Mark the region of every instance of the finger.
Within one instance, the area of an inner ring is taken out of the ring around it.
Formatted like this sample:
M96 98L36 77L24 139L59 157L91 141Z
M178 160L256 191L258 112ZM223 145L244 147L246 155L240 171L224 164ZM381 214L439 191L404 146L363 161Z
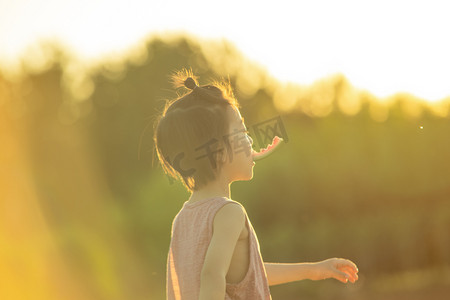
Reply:
M346 267L340 270L346 273L350 276L350 281L353 283L357 281L358 280L358 276L356 272L354 272L354 270L350 267Z
M349 280L353 283L357 281L358 280L358 276L357 274L351 266L342 266L338 268L335 269L347 274Z
M347 259L339 259L339 261L337 262L339 266L345 267L349 267L353 269L355 273L359 271L356 265L356 264L351 261Z
M353 283L357 280L358 280L357 272L352 266L348 265L344 265L337 268L339 270L348 274L351 281Z
M350 277L349 276L349 280L351 283L355 283L358 279L358 278L356 274L354 275L349 275Z
M354 271L355 272L357 273L359 271L357 266L356 265L356 264L349 260L347 260L349 264L349 265Z
M344 283L347 283L350 278L350 276L344 272L340 271L336 269L333 274L333 277L338 280Z
M357 270L356 272L352 267L346 266L342 268L340 268L340 270L348 273L348 274L355 275L357 274Z

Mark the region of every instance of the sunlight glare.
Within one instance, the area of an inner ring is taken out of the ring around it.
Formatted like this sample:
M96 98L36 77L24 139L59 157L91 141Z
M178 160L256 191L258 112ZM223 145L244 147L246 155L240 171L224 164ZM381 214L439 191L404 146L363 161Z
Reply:
M436 102L450 96L450 87L448 79L450 45L446 36L450 25L445 2L435 2L431 5L424 1L395 1L381 0L369 3L353 0L336 1L322 0L307 2L279 0L275 8L272 2L231 0L220 7L220 14L210 12L210 2L205 0L177 1L155 3L151 1L131 0L127 1L85 0L68 0L63 2L55 0L45 0L37 4L27 0L18 0L11 4L0 3L0 62L2 66L14 66L14 61L25 47L43 38L59 38L83 60L101 60L110 53L122 52L130 46L154 33L184 32L202 39L228 40L248 58L266 68L271 75L282 81L308 85L320 79L339 73L344 74L355 88L369 91L378 97L386 98L394 94L406 92L430 102ZM221 66L224 74L234 74L236 70L235 62L230 62L211 50L208 55L214 65ZM201 22L195 22L195 16L201 16ZM138 62L147 59L137 55ZM33 13L37 9L42 13L38 16ZM250 86L247 93L253 93Z

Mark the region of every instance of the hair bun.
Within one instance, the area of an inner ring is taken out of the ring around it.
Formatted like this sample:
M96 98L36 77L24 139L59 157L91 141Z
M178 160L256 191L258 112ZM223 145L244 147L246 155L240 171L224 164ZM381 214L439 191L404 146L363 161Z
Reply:
M192 90L196 88L197 86L196 82L195 81L192 77L188 77L184 82L185 87L186 87Z

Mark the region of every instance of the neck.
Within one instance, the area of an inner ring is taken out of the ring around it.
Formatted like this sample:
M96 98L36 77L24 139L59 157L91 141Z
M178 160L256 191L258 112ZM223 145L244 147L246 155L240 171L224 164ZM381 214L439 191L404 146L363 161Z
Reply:
M220 181L222 180L219 180L212 182L196 191L192 192L192 193L189 199L190 202L195 202L203 199L217 197L223 197L230 198L230 184L226 182Z

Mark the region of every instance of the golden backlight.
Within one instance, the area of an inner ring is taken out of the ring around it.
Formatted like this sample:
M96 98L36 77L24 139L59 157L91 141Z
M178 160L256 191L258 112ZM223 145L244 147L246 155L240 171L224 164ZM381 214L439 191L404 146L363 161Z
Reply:
M171 222L186 194L182 187L169 181L158 167L150 167L152 145L152 122L164 99L173 97L182 91L171 89L168 78L175 68L193 66L202 84L221 77L231 81L250 132L267 120L280 117L289 136L289 144L256 167L254 181L237 183L235 196L246 200L261 237L262 253L268 257L282 250L284 260L300 259L311 260L331 255L351 255L361 267L359 285L344 287L336 285L292 285L273 299L394 299L401 293L410 300L418 290L425 296L413 299L437 299L436 292L448 297L450 284L450 138L450 76L448 32L450 21L445 1L338 1L257 1L229 0L215 6L214 1L84 0L0 0L0 300L79 300L164 299L165 269Z
M125 1L112 1L100 0L82 1L69 0L63 1L51 0L37 1L18 0L0 2L0 66L15 70L20 64L20 57L26 55L26 48L41 39L58 39L83 61L92 61L112 56L116 57L154 32L181 31L209 38L225 38L236 45L244 54L264 67L278 79L307 85L319 79L338 73L344 74L355 87L369 91L379 98L385 98L398 92L409 93L427 101L438 101L450 96L450 87L448 79L450 45L446 38L450 20L445 14L446 10L445 2L429 4L424 1L378 1L369 4L354 0L342 1L279 1L276 6L262 1L229 1L217 7L211 5L209 1L174 1L160 2L135 0Z

